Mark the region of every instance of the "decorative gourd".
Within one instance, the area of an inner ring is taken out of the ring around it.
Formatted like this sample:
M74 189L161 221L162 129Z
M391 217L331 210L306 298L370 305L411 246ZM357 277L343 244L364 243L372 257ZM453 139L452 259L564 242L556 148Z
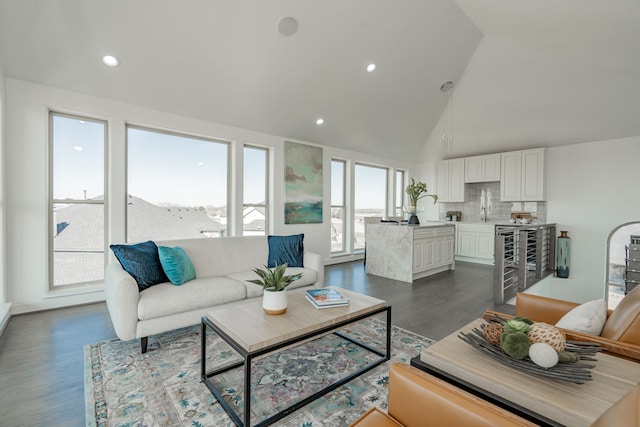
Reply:
M532 324L528 333L529 340L532 344L541 342L548 344L554 348L556 352L564 351L566 341L565 337L558 329L551 325L537 322Z
M528 355L530 344L528 336L523 332L512 332L506 331L501 335L500 346L504 352L515 359L522 359Z
M542 342L538 342L531 345L529 349L529 358L537 365L543 368L550 368L554 366L558 363L559 359L558 353L556 351L551 345Z
M504 332L504 328L498 323L491 323L484 326L483 331L483 335L486 340L490 343L496 345L500 345L500 338L503 332Z

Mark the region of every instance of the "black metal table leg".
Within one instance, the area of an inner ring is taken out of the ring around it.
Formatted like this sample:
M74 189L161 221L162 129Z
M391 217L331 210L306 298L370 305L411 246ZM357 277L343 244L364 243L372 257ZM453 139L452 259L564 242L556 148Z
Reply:
M255 425L257 427L267 426L281 419L313 401L389 360L391 356L391 306L386 306L376 310L300 336L282 342L254 352L248 352L241 347L230 337L209 320L206 316L202 317L201 356L201 372L202 380L235 424L240 427L251 426L251 367L253 359L263 355L324 334L333 331L337 335L381 357L343 378L282 410ZM379 350L346 335L338 330L343 327L377 315L386 313L386 352ZM244 380L244 423L210 379L219 374L243 366ZM210 372L206 371L206 338L207 328L211 328L216 333L243 358L243 362L237 362Z

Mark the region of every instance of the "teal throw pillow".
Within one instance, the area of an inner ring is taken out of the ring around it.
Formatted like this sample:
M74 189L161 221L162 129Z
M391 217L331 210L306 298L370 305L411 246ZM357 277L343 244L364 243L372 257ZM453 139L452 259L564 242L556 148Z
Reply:
M109 246L125 271L127 271L135 280L138 286L140 292L156 284L167 282L168 278L165 274L159 259L157 246L152 240L145 242L131 245L119 244L114 244Z
M158 252L160 261L165 273L173 285L180 285L196 278L195 269L187 253L180 247L176 247L158 246Z
M303 267L304 245L303 246L304 234L296 234L298 235L282 236L277 236L269 235L268 238L269 253L267 266L270 268L286 263L290 267Z

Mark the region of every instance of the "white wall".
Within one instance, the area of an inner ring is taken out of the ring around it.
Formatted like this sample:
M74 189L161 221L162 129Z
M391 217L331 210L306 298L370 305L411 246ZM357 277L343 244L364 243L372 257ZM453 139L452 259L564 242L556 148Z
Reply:
M305 233L305 246L307 250L321 254L327 261L330 255L330 161L333 157L395 167L410 170L410 163L395 162L369 155L323 146L324 168L324 224L284 225L284 166L283 149L286 138L189 118L109 100L7 78L7 184L6 241L11 250L6 254L8 287L7 298L13 303L12 312L17 313L100 300L104 297L100 286L84 294L71 296L64 292L49 292L47 282L47 119L48 110L91 116L109 121L109 187L107 195L109 203L109 242L123 242L125 237L126 186L125 173L126 169L125 122L232 141L232 154L241 155L240 144L245 143L271 148L273 155L272 165L274 173L271 234ZM235 170L232 179L242 179L242 170Z
M6 193L5 189L6 177L6 168L5 164L6 152L6 81L3 67L0 62L0 334L8 322L9 316L10 305L7 296L8 291L7 288L5 255L6 251L5 223L6 211Z
M575 288L575 293L582 296L581 300L605 297L606 269L606 247L609 234L620 225L628 222L640 220L640 198L637 190L640 179L640 136L637 137L578 144L552 148L548 149L547 166L547 222L557 223L559 230L567 230L571 240L570 280L566 285L559 278L553 281L559 286L570 286Z

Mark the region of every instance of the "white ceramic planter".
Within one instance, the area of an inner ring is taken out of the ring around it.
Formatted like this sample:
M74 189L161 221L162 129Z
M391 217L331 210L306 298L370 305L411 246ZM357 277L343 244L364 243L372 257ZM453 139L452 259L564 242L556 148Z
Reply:
M288 303L287 294L286 290L284 291L271 291L265 290L263 296L263 309L266 314L273 315L277 315L282 314L286 312Z

